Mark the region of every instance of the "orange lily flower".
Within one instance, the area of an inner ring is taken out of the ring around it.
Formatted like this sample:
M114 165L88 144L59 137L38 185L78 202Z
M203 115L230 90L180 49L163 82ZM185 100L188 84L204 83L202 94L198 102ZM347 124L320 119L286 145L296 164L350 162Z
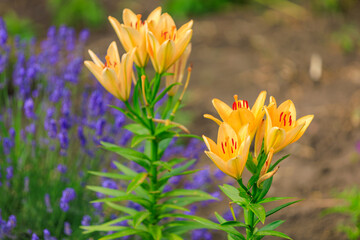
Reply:
M271 148L273 148L275 153L281 150L288 145L298 140L304 133L313 119L314 115L308 115L296 120L296 110L294 105L292 101L288 100L284 102L278 107L277 107L275 98L270 97L270 103L268 107L265 107L266 116L264 140L265 153L269 153Z
M239 100L237 95L234 96L235 101L233 103L232 108L225 103L218 99L213 99L212 103L215 108L223 121L226 122L237 132L244 126L248 124L249 126L248 130L252 140L263 118L264 114L263 107L265 102L266 96L266 91L262 91L259 95L254 104L252 108L249 107L248 101L244 100ZM203 117L211 119L220 125L222 122L218 119L206 113Z
M159 18L153 18L148 21L147 45L147 49L151 60L153 65L156 72L161 74L167 71L181 56L184 52L190 41L192 36L192 29L193 22L192 20L182 26L178 30L174 21L171 16L167 13L163 13Z
M112 42L109 47L107 51L106 62L104 63L89 49L89 53L93 61L85 61L84 64L92 73L102 85L105 89L117 98L123 101L128 100L131 90L131 82L133 71L133 60L134 56L135 48L131 51L127 53L123 54L121 60L120 59L118 49L116 43Z
M240 179L242 177L242 173L246 164L247 159L251 142L250 137L248 133L248 125L244 126L239 133L235 132L228 123L225 122L220 124L218 133L217 144L212 140L203 135L203 138L209 150L205 152L210 159L216 164L218 168L226 174L236 179Z
M115 31L120 41L124 48L127 52L131 51L135 46L136 48L134 59L135 64L139 67L145 67L149 59L149 56L146 49L146 32L147 27L146 25L148 21L157 21L161 14L161 7L158 7L150 13L146 21L141 21L142 15L140 14L136 14L129 9L123 9L123 24L120 24L116 18L109 16L109 20Z
M174 83L180 83L182 82L187 61L191 52L191 44L189 44L185 50L182 56L169 68L168 72L173 73L173 75L170 75L166 76L166 87L167 87ZM170 91L169 90L167 94L170 96L174 96L178 90L179 86L177 85L172 87Z

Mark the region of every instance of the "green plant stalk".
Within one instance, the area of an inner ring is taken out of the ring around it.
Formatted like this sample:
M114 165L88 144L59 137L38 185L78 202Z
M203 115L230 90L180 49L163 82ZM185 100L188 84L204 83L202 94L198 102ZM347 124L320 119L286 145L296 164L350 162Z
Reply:
M250 227L246 229L246 239L248 240L252 239L254 227L253 225L254 223L254 214L251 210L245 209L244 210L244 214L245 224L249 226Z

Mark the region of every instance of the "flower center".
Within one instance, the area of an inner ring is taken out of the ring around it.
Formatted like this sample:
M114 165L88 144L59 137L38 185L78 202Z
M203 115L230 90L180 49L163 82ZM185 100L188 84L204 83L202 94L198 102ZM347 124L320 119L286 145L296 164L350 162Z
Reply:
M140 29L140 27L144 25L144 21L141 21L142 15L140 14L135 15L137 16L137 20L134 25L134 27L132 22L131 21L130 26L133 27L138 30Z
M234 101L232 106L233 110L236 110L241 108L245 108L249 109L249 106L248 101L244 100L238 100L238 96L236 95L234 95L234 97L235 101Z
M281 112L279 120L281 126L282 124L285 128L286 127L288 123L288 126L291 126L293 122L292 119L292 117L290 113L287 114L283 112Z
M221 143L222 151L224 154L225 155L230 155L234 154L235 150L238 148L238 144L236 140L233 139L235 138L231 138L231 141L228 140L230 140L229 137L226 137L225 141L222 141Z
M176 35L176 26L172 26L171 29L171 31L161 31L161 37L163 40L164 41L168 40L169 39L173 40L174 41L175 41Z
M113 67L114 69L117 64L117 62L115 61L112 63L111 64L110 56L107 55L105 58L106 61L104 65L103 70L104 68L108 68Z

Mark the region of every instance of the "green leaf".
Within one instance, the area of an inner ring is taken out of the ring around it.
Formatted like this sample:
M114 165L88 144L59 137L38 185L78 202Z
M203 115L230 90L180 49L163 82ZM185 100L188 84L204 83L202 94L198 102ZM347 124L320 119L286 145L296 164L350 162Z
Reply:
M118 226L111 226L97 225L99 226L93 225L95 226L81 226L81 228L85 230L84 233L85 234L91 233L97 231L121 231L127 228L128 227Z
M220 224L221 224L227 221L227 220L222 217L221 215L216 212L215 211L215 215Z
M150 134L149 130L142 125L137 123L133 123L126 125L122 128L124 128L137 135L148 135Z
M161 240L162 235L162 231L161 231L163 227L158 225L149 225L148 227L149 231L152 236L154 240Z
M171 172L168 172L166 173L160 178L159 182L166 180L165 181L165 182L170 178L174 176L181 175L182 175L183 171L184 171L193 165L196 161L196 159L191 159L193 160L190 160L186 163L183 165L179 167L173 168Z
M146 178L148 174L143 172L144 173L141 173L137 174L137 175L130 183L127 188L126 193L127 194L128 194L137 188Z
M264 224L266 216L266 214L265 210L263 206L259 204L256 204L250 203L248 206L251 211L258 217L260 221Z
M177 198L173 198L169 199L164 202L166 204L175 204L179 206L186 206L193 203L203 201L208 200L208 198L200 197L179 197Z
M125 196L126 194L126 193L120 190L113 189L97 186L86 186L87 189L100 193L111 196L116 197Z
M259 177L258 175L253 175L249 180L247 186L249 188L251 188L257 181Z
M169 221L168 223L164 224L164 232L163 230L164 235L171 233L180 234L186 233L195 229L199 229L206 228L205 225L201 224L202 223L192 221L184 220L177 220L173 221Z
M290 156L290 154L289 154L287 155L286 155L280 159L272 165L270 167L268 171L269 172L273 170L277 165Z
M113 152L127 159L135 162L146 169L147 170L151 169L150 168L150 161L146 155L142 153L132 149L128 148L121 147L117 145L109 143L103 142L101 142L101 143L105 149Z
M258 202L259 203L265 203L275 201L290 199L294 198L292 197L269 197L271 198L266 198Z
M162 167L164 169L168 171L171 171L172 169L171 165L167 162L161 161L155 161L154 163L153 161L153 165Z
M167 92L171 90L171 88L177 85L183 85L180 83L174 83L170 85L163 90L155 99L152 103L152 105L153 107L156 103L157 102L164 97Z
M138 213L138 211L137 211L132 208L127 207L120 205L110 202L105 202L105 204L114 209L128 214L132 216Z
M125 174L131 177L132 180L137 174L137 173L138 172L134 171L126 166L116 161L113 161L113 162L117 168Z
M136 135L132 138L131 143L131 147L133 148L135 147L143 141L148 140L152 140L156 138L154 136L146 135Z
M246 162L246 166L247 168L253 175L256 174L257 170L257 167L254 162L253 162L251 153L249 153L248 158Z
M133 216L134 227L137 228L138 225L147 218L150 214L150 212L146 211L143 211L139 212Z
M167 238L165 239L174 240L185 240L183 238L178 235L171 233L164 236L165 237Z
M176 189L165 193L161 195L161 198L179 196L189 196L202 197L205 199L211 200L212 199L217 199L209 194L204 192L200 190L179 189L178 189Z
M161 211L165 211L167 209L176 210L180 210L186 212L190 212L190 210L186 208L176 205L172 204L160 204L162 205L157 205L159 206Z
M226 226L222 226L219 224L213 222L207 219L202 218L197 216L191 216L194 220L199 222L203 224L209 229L214 229L224 231L237 237L243 240L245 240L245 239L242 234L238 232L238 231L231 227Z
M99 239L100 240L107 240L114 239L126 236L135 235L146 235L148 234L144 231L130 228L126 228L126 229L117 232L113 234L107 235Z
M243 227L247 228L248 226L244 223L236 221L228 221L220 224L222 225L220 226L226 226L239 227Z
M255 233L255 236L274 236L282 238L289 239L291 240L291 238L285 234L277 231L272 231L269 230L265 231L259 231Z
M248 203L247 199L244 198L240 196L240 190L230 185L226 184L222 185L224 186L219 186L219 187L232 201L237 202L241 205L247 205Z
M124 201L126 200L135 202L139 204L148 209L151 204L149 200L142 198L136 196L131 194L128 194L128 195L116 197L110 198L105 198L99 199L92 201L91 202L91 203L100 202L113 202Z
M298 200L296 201L295 201L283 204L275 208L274 208L266 213L266 217L267 217L286 207L301 201L303 200Z
M272 177L268 179L263 183L263 186L259 195L257 198L257 200L260 200L264 198L268 192L271 186L273 179L273 177Z
M90 174L98 176L105 177L113 179L129 180L134 179L130 176L124 175L116 173L101 172L89 171Z
M269 224L268 224L260 229L259 231L263 231L274 230L286 221L282 220L277 220L273 222L272 222Z

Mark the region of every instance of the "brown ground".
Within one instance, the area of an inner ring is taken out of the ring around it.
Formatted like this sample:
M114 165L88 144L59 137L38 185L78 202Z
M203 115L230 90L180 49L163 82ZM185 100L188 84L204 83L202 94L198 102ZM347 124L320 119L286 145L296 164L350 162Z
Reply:
M265 90L277 99L279 103L289 98L293 100L297 108L298 117L313 113L316 116L303 138L284 151L293 155L284 162L275 177L270 196L292 196L306 200L274 215L273 219L286 219L287 221L279 230L298 240L339 240L347 238L335 231L336 221L340 215L320 217L322 210L337 203L332 197L332 192L360 183L360 162L354 148L354 143L360 139L360 61L357 48L352 54L345 54L332 40L331 35L345 23L351 22L360 27L356 13L344 19L340 16L323 17L308 13L298 19L271 10L261 11L242 8L195 19L192 56L191 61L194 65L188 100L187 108L193 111L195 118L194 124L189 128L195 133L215 137L217 129L211 121L203 119L202 113L215 113L211 103L211 98L220 98L231 105L234 93L253 103L259 92ZM143 5L132 2L122 2L118 4L113 1L103 0L111 14L120 18L121 7L127 6L138 12L148 12L157 5L160 1L142 1ZM116 36L108 24L105 29L93 34L90 46L96 52L103 50ZM314 53L320 54L323 60L323 75L319 82L312 81L309 76L310 57ZM16 7L40 23L49 16L39 16L38 11L43 1L37 1L32 10L16 1L5 1L5 7L14 2ZM213 164L204 157L204 164Z

